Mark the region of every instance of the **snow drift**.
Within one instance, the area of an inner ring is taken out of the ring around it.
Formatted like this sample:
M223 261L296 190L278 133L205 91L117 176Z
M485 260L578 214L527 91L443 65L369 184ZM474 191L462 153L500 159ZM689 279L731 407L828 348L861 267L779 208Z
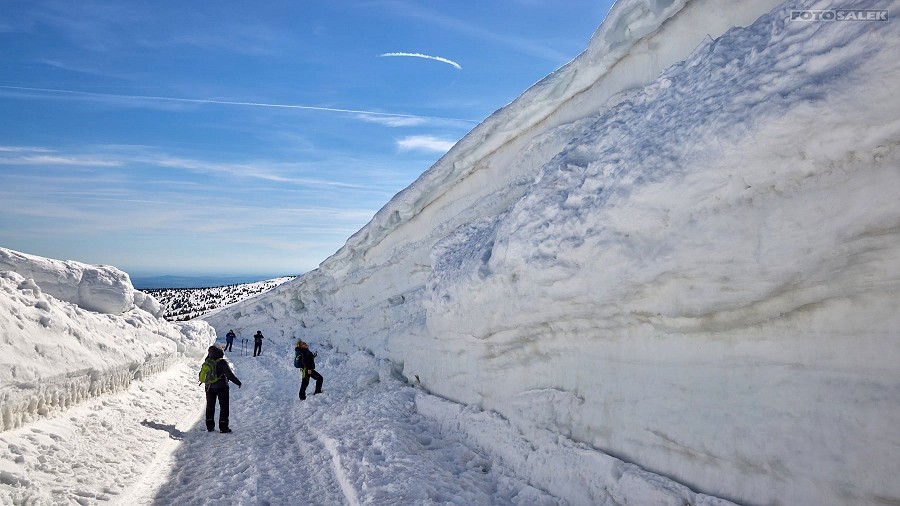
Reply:
M179 355L199 356L215 338L214 329L200 320L172 325L158 316L160 305L150 296L133 289L127 274L113 267L89 265L77 262L48 259L0 248L0 431L17 427L58 410L66 409L86 399L124 389L133 381L168 368Z
M261 296L206 317L219 331L262 328L270 334L326 341L344 350L363 349L394 362L436 394L501 413L528 439L549 431L674 478L697 490L749 504L865 504L900 502L900 486L894 476L900 441L900 317L895 311L900 275L900 104L892 88L900 73L895 51L900 38L897 22L806 22L791 19L791 10L847 8L830 2L712 1L633 1L618 1L582 55L488 118L382 210L318 269ZM895 2L859 3L853 7L898 9Z
M137 307L155 316L162 315L162 307L152 296L134 289L128 274L114 267L91 265L69 260L65 261L45 258L18 252L0 247L0 271L13 271L35 281L44 292L60 300L67 301L89 311L111 314L121 314Z

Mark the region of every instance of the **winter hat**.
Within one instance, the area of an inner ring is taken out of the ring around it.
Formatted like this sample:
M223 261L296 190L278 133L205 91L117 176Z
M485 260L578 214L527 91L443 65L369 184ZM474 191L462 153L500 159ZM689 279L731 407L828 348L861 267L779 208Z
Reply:
M208 348L208 356L212 358L220 358L224 357L224 353L222 349L214 345Z

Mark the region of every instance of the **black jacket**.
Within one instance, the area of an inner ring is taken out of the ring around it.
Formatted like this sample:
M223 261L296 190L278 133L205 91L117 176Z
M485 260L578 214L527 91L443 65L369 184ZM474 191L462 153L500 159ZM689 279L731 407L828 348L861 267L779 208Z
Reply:
M207 359L211 358L216 359L216 374L219 379L215 382L207 386L208 389L215 389L228 388L228 382L229 380L241 387L241 381L236 377L227 361L223 358L225 353L220 349L216 348L217 351L210 351Z
M307 348L298 347L300 348L295 348L295 352L301 356L301 362L304 368L308 370L315 370L315 359L316 354L312 352Z

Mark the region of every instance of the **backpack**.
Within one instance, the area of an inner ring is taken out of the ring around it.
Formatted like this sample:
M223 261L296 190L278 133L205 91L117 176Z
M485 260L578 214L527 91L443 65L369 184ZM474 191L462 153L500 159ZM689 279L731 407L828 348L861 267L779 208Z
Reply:
M300 353L296 353L294 359L294 367L297 368L301 368L303 367L303 363L302 356Z
M201 366L199 374L199 381L201 384L210 385L216 382L220 379L216 370L217 363L220 359L207 358Z

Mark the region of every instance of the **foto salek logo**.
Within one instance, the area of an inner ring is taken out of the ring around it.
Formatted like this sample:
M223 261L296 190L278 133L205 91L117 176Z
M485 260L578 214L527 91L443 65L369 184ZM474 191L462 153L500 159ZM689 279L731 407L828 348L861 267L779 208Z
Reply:
M802 21L888 21L888 10L869 10L847 9L834 9L830 10L792 10L790 19L793 21L797 20Z

